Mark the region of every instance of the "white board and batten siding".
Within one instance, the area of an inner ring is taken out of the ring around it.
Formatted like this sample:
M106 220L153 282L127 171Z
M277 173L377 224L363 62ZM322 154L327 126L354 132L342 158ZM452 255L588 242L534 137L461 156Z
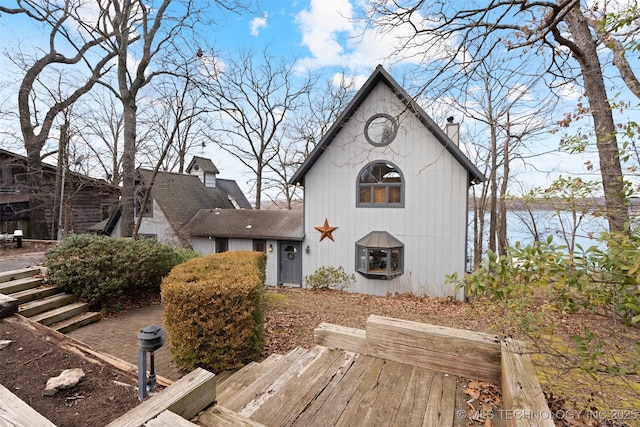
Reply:
M275 286L278 284L277 271L278 273L277 264L278 253L277 249L278 245L276 240L266 240L266 247L273 246L273 252L266 252L267 257L266 266L266 278L265 285ZM193 236L188 240L193 249L197 252L204 255L215 253L215 238L197 236ZM253 251L253 239L228 238L228 251Z
M153 200L153 215L149 217L144 217L141 222L138 234L142 236L153 236L158 240L156 241L176 247L181 246L181 243L177 236L173 230L159 205ZM120 237L120 230L121 220L118 220L111 234L111 237Z
M356 253L355 242L372 231L387 231L404 244L404 273L393 280L370 279L356 273L357 283L351 287L350 291L381 295L391 292L408 292L440 297L453 296L462 297L460 292L456 295L454 285L445 284L445 275L464 272L465 262L468 180L468 172L446 149L416 117L409 113L387 86L379 83L305 176L305 218L306 236L303 245L310 247L310 253L303 259L303 277L323 266L342 266L349 273L355 271ZM374 208L356 207L357 181L362 168L373 161L390 161L402 172L404 183L404 208ZM378 112L400 117L398 133L390 145L383 147L373 147L364 138L364 127L367 119ZM326 238L321 242L314 226L322 226L326 217L330 226L340 227L333 232L334 242Z

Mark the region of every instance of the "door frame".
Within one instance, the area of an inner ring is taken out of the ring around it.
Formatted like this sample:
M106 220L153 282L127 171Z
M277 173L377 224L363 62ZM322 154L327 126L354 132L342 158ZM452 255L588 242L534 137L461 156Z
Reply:
M294 241L278 241L278 269L277 282L279 286L292 285L302 287L302 242ZM294 246L295 250L299 254L296 258L296 262L299 266L299 274L296 274L295 281L291 280L284 283L282 279L283 271L284 253L284 249L290 245Z

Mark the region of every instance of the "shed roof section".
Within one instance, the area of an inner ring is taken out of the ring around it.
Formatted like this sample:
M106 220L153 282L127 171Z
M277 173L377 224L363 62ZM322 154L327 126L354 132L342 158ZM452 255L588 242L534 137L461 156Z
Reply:
M235 182L231 180L218 180L218 182L223 181L222 185L218 185L214 188L204 186L196 175L191 175L159 171L156 176L151 191L151 195L171 224L177 228L184 224L200 210L216 208L236 210L228 196L235 198L241 208L251 209L251 205ZM151 182L153 171L139 168L138 172L143 184Z
M342 113L323 137L293 176L289 182L292 185L304 185L304 179L306 174L341 130L379 83L384 84L389 87L400 101L406 106L409 111L413 112L425 127L429 129L436 138L447 150L468 172L469 183L485 182L486 178L482 173L465 155L460 149L433 120L417 103L414 98L409 96L406 92L380 64L375 70Z
M208 209L199 211L181 230L185 235L211 237L258 239L269 239L301 241L304 236L302 211L282 210L240 210Z

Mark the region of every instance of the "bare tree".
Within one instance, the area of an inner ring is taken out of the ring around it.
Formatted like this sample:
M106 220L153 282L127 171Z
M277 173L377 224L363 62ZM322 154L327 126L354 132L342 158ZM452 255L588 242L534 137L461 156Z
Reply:
M101 13L116 31L115 37L111 39L113 49L117 52L116 81L115 87L109 85L122 104L123 118L123 141L122 164L123 171L121 209L121 222L120 235L125 236L132 236L134 228L135 174L138 134L138 98L141 90L151 83L154 78L161 75L181 75L170 58L177 57L188 57L195 61L199 50L194 43L187 43L185 38L191 31L195 35L198 26L206 24L206 16L213 7L229 10L237 10L243 7L244 0L215 0L211 2L191 0L163 0L149 8L143 0L112 0L101 4Z
M39 1L17 0L15 7L0 6L0 12L12 15L22 15L49 28L49 45L38 51L37 55L32 57L18 53L11 58L24 72L18 93L18 107L20 127L28 160L28 169L27 178L29 190L29 202L32 237L45 239L51 236L45 216L44 198L42 193L43 183L41 152L48 138L57 115L70 106L90 90L108 69L108 63L115 56L115 52L105 49L103 44L114 33L104 26L104 21L88 19L80 14L87 11L82 8L83 2L74 0L56 1ZM65 83L65 90L61 94L49 92L46 85L39 81L52 71L56 73L62 69L68 70L68 79Z
M257 62L252 51L241 52L223 64L218 61L209 72L206 84L202 89L219 120L212 129L212 139L219 147L232 155L253 172L255 179L255 208L260 210L263 185L267 171L278 155L279 145L284 135L284 121L299 108L305 94L310 92L314 81L312 77L300 78L295 76L293 70L294 64L274 58L265 49Z
M268 196L275 202L280 202L279 198L284 199L287 209L292 209L292 203L296 197L300 197L296 187L289 185L290 178L300 166L352 99L356 89L354 80L346 78L343 71L330 79L322 86L314 86L310 92L305 93L300 108L292 119L287 121L283 138L277 141L276 155L269 167L274 175L266 178L265 188L272 188L277 190L276 196Z
M86 97L90 104L85 104L81 102L78 106L81 112L75 119L79 129L78 136L92 154L92 158L99 164L100 173L106 180L115 185L120 185L122 170L121 163L123 120L120 104L111 92L100 86L93 89Z
M610 230L623 230L629 218L615 125L604 78L603 67L598 51L599 47L612 47L616 43L600 44L604 36L596 32L590 22L602 22L603 14L594 8L589 10L578 0L536 1L527 0L503 1L492 1L478 8L472 3L453 4L441 1L409 0L402 2L389 2L380 0L373 3L369 17L383 27L402 25L412 30L410 36L403 41L402 49L416 49L425 52L435 46L445 46L448 51L446 57L435 66L438 75L457 76L456 68L476 68L491 52L507 49L503 54L513 53L513 59L521 61L545 61L545 72L560 82L574 82L581 78L585 95L589 102L589 113L593 119L605 198L607 207L606 212ZM575 60L580 69L575 75L570 60ZM616 35L603 29L611 38ZM432 82L439 78L434 76Z
M168 76L158 84L154 85L154 101L141 120L141 125L150 131L146 141L147 149L141 148L147 158L146 162L154 167L158 160L158 154L163 152L168 147L166 155L160 168L166 171L176 171L182 174L185 168L188 156L204 148L209 140L207 136L208 127L206 103L192 75L197 70L190 70L193 61L185 60L180 66L181 76Z

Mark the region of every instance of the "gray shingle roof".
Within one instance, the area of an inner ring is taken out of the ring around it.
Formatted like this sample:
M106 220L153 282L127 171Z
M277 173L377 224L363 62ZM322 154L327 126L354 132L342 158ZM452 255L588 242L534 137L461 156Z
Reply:
M303 213L299 210L238 210L208 209L199 211L180 231L187 235L196 236L230 238L265 239L271 239L300 241L304 238L303 221Z
M201 209L235 209L229 198L226 190L233 189L232 195L241 207L251 206L233 180L223 180L224 184L215 188L206 188L197 176L177 173L158 171L152 188L151 195L163 212L172 226L176 230L188 221ZM139 168L138 173L142 181L146 183L150 182L153 171Z

